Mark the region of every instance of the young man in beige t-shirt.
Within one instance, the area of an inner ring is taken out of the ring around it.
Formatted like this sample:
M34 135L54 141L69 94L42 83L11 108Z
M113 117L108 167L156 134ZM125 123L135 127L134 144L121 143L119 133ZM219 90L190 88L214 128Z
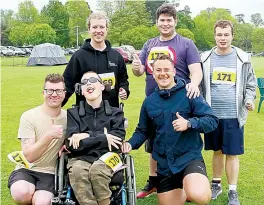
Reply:
M19 165L16 168L11 174L8 182L8 186L10 189L13 200L18 204L33 204L50 205L55 191L54 188L54 173L57 157L58 159L58 153L64 141L66 125L66 111L61 109L61 104L65 97L65 86L63 77L59 74L48 74L45 80L43 93L44 103L39 106L29 110L23 113L20 120L20 124L18 132L18 138L21 139L22 150L24 155L28 162L35 164L29 169Z

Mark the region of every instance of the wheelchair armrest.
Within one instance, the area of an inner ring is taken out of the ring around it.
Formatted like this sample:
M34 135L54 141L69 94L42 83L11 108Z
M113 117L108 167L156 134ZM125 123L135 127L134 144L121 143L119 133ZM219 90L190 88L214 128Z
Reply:
M123 112L124 108L124 103L122 101L119 106L119 107Z

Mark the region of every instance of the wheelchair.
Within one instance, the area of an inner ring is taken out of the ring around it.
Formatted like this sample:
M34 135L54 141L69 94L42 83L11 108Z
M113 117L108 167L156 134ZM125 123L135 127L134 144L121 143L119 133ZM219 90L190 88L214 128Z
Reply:
M134 166L134 161L132 156L127 154L122 154L121 159L123 163L123 168L115 173L111 180L110 185L110 190L112 191L112 195L110 199L111 202L110 205L136 205L136 182ZM75 197L72 189L70 186L68 175L65 171L67 168L68 156L63 152L57 163L55 171L55 195L52 201L52 205L80 205ZM125 118L124 126L127 127L128 123L127 119ZM120 109L124 109L124 104L120 102Z
M124 164L124 168L115 173L111 180L110 185L110 190L112 191L112 195L110 199L111 201L110 205L136 205L136 182L133 157L127 154L122 154L121 158L122 158ZM65 175L65 170L67 170L67 164L68 158L67 154L63 153L57 163L55 171L55 195L52 201L52 205L79 205L79 204L75 197L72 189L70 186L68 175L67 172Z

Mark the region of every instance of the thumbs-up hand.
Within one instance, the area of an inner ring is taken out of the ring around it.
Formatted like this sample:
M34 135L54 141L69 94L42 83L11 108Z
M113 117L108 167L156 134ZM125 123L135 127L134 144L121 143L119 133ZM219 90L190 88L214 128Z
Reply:
M132 69L135 71L139 71L141 68L141 61L138 55L137 54L133 54Z
M54 120L53 118L49 129L47 133L46 132L46 136L51 138L52 139L58 139L62 138L63 134L63 127L62 125L58 125L54 124Z
M175 131L184 131L188 129L187 122L189 122L185 119L184 119L177 111L176 116L177 119L172 122L173 127Z
M125 89L121 88L119 90L119 96L121 100L126 100L127 98L127 93Z

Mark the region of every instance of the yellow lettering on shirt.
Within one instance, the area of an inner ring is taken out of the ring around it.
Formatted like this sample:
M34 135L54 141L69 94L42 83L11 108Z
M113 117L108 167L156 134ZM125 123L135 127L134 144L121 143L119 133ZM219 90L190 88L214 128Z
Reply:
M164 46L162 47L155 47L151 48L151 49L147 57L147 69L150 74L152 74L153 70L153 69L152 65L154 61L158 56L162 54L170 56L173 60L177 57L175 56L173 51L168 46Z
M152 49L149 54L148 57L148 61L152 61L152 62L160 55L169 55L169 53L168 49L159 49L161 50L156 49ZM162 46L161 48L163 48Z

